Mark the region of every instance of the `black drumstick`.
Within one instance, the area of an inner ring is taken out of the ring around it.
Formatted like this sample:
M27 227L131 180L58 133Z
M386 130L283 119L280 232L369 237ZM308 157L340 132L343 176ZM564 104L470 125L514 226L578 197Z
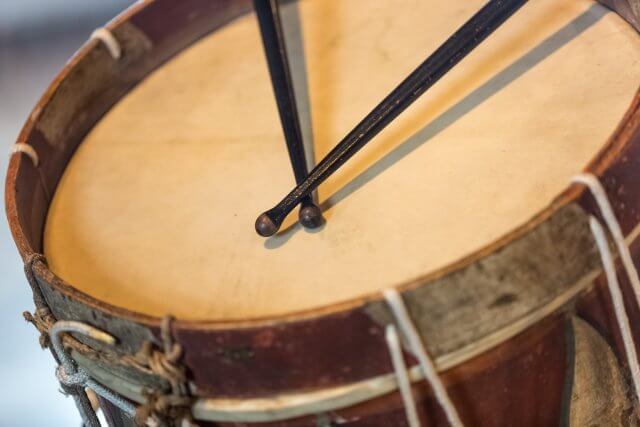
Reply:
M254 0L254 6L259 24L273 88L292 167L297 184L301 183L306 179L308 172L296 102L286 50L285 42L279 13L278 0ZM320 208L314 203L310 194L311 190L299 198L301 205L299 216L300 223L307 228L315 228L322 224L322 214Z
M311 172L306 179L295 188L276 206L260 215L256 221L255 227L258 234L266 237L275 234L288 214L303 198L317 187L402 112L493 32L522 6L528 1L526 0L491 0L419 66L377 106L340 142L328 154Z

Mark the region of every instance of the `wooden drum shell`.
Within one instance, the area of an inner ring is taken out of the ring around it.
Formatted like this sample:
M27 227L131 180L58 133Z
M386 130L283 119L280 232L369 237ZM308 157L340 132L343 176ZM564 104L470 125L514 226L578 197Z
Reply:
M624 360L624 350L587 220L589 214L601 216L589 193L579 187L569 187L550 207L524 226L456 264L402 288L406 303L442 374L443 381L465 424L507 425L517 413L523 425L551 425L568 416L566 383L572 374L570 349L575 315L585 320L605 338L620 360ZM114 104L151 71L201 37L251 10L251 2L243 0L157 0L136 4L107 26L123 45L123 60L114 64L105 47L94 41L87 43L65 67L33 111L18 140L32 145L41 158L37 169L27 156L12 157L6 183L6 206L11 229L23 260L42 251L43 229L50 200L67 163L86 134ZM384 326L392 320L380 295L372 295L358 301L284 317L239 323L174 321L173 337L184 348L184 362L199 399L257 399L277 395L342 387L393 373L384 337ZM601 178L623 232L631 241L631 255L640 266L640 239L636 238L640 214L640 95L636 97L620 125L587 171ZM160 319L111 306L82 293L55 276L43 262L35 262L32 267L46 302L57 319L84 321L117 337L117 353L134 354L147 339L160 344ZM406 415L399 395L395 392L344 408L284 421L274 420L272 425L293 426L340 422L349 425L404 425ZM154 386L161 380L133 368L77 356L79 363L91 372L109 372L131 383ZM424 382L413 385L424 425L446 425L446 420ZM636 1L602 1L638 29L640 4ZM640 312L623 269L618 272L632 326L640 324ZM552 277L553 266L543 268L555 250L575 256L570 268ZM472 337L464 332L470 328L463 313L487 311L497 322L484 322ZM461 283L480 276L472 300L456 303L464 294ZM436 308L438 292L452 292L451 306ZM543 296L525 294L534 282L549 292ZM505 283L513 284L515 291L495 293ZM78 340L100 350L101 345L78 336ZM106 411L118 419L117 410L104 401ZM230 419L214 425L236 425ZM417 361L407 352L408 366ZM437 334L437 330L447 330L447 338ZM634 328L636 340L640 339L640 329Z

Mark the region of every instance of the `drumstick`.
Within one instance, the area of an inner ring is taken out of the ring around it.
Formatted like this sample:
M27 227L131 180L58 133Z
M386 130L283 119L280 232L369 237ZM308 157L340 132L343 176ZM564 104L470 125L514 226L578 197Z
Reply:
M279 13L278 0L254 0L254 5L260 28L272 84L288 151L297 185L302 183L308 175L306 160L303 144L299 118L287 55L285 42ZM322 224L322 214L320 209L313 201L311 196L308 192L300 198L301 208L299 214L300 223L307 228L316 228Z
M279 203L273 208L261 214L256 221L256 231L266 238L276 233L287 215L303 198L317 187L402 112L493 32L522 6L528 1L526 0L491 0L448 39L402 82L329 152L311 172L304 181L300 183Z

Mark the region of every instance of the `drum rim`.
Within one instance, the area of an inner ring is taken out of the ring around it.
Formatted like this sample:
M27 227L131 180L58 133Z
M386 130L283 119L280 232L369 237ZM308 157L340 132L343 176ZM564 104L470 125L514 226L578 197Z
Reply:
M479 261L522 237L564 207L580 200L586 189L568 183L567 187L544 209L534 214L529 220L504 234L499 238L438 269L409 281L390 285L402 293L431 284L438 279ZM383 299L381 291L376 291L348 300L309 309L269 316L238 320L216 320L202 319L186 320L176 319L176 327L189 329L226 330L253 328L320 318L331 315L355 311L374 301L378 302ZM612 134L582 170L600 176L612 166L632 140L633 135L640 132L640 86L631 103ZM161 318L107 303L81 291L55 274L43 263L34 263L34 272L51 286L66 296L81 303L122 319L157 328L161 322ZM26 259L35 253L18 217L16 193L17 176L23 157L13 155L9 162L5 184L5 203L9 225L21 257ZM32 110L16 141L25 141L41 117L40 113L51 100L57 89L79 62L98 46L98 42L93 40L84 44L62 68ZM125 23L157 0L136 3L114 18L105 27L112 30ZM211 31L208 35L227 25L227 23ZM628 21L619 11L613 11ZM156 68L149 69L149 73L155 72Z

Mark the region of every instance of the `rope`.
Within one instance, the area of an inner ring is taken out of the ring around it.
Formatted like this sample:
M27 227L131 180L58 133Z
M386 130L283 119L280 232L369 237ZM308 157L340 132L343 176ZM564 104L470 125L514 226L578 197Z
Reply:
M81 416L83 427L102 427L96 413L83 387L70 387L61 383L64 391L67 395L71 395Z
M400 343L395 326L392 323L386 326L386 332L385 336L390 353L393 367L396 374L398 385L404 405L409 427L420 427L420 423L417 412L414 397L412 393L411 385Z
M66 350L71 349L89 359L131 367L147 374L156 375L164 379L173 386L184 383L186 379L183 371L175 365L180 357L182 351L180 347L172 346L173 349L166 358L164 353L155 351L153 342L145 341L139 351L135 355L121 354L103 349L99 351L87 345L68 334L62 336L62 342ZM49 332L56 320L47 307L40 307L33 314L27 311L23 313L25 320L33 324L41 334L40 343L43 348L50 347Z
M25 275L32 291L35 308L35 312L33 314L28 311L23 312L24 319L33 324L40 333L39 341L40 345L43 349L49 347L50 343L49 334L49 330L51 326L56 320L47 305L44 296L35 276L34 269L34 265L37 261L47 264L43 254L33 253L27 256L25 260L24 269Z
M629 249L626 245L623 233L614 213L608 198L604 189L598 178L591 174L581 174L573 177L572 182L586 185L590 190L599 208L606 225L611 234L633 289L637 304L640 308L640 277L631 256Z
M24 319L35 325L40 334L39 341L42 348L51 347L51 342L50 329L56 320L47 305L41 289L36 279L33 265L37 262L47 263L42 254L32 253L27 256L25 260L24 269L25 275L32 291L35 307L35 311L33 314L27 311L23 312ZM64 370L60 364L56 371L56 375L60 381L62 388L64 394L72 396L83 421L83 424L87 427L100 427L100 424L83 387L78 383L83 379L77 376L69 377L69 382L62 381ZM58 362L59 356L56 351L52 349L52 353ZM33 162L37 164L37 160Z
M139 425L144 426L151 425L159 427L171 427L174 420L180 420L182 427L198 427L193 422L193 418L191 412L192 398L189 393L185 367L178 363L182 355L182 347L173 341L171 330L171 326L174 319L170 316L165 316L162 321L161 326L162 351L158 351L149 341L141 348L141 354L146 360L151 370L168 381L171 387L171 392L167 394L164 390L145 391L146 404L138 406L135 417L135 422Z
M122 56L122 50L120 44L111 32L111 31L106 28L102 27L95 30L90 36L90 40L94 40L94 39L102 41L112 57L117 60Z
M146 391L147 403L138 407L136 415L139 425L146 425L150 419L159 426L167 426L170 419L184 419L183 425L187 427L194 426L190 410L192 399L188 394L186 374L186 369L178 363L182 353L182 347L171 340L170 333L168 335L170 321L165 318L161 330L161 335L163 339L163 350L159 352L151 341L145 341L139 351L134 355L122 355L104 350L99 351L79 341L69 334L65 334L60 337L65 351L72 349L86 357L96 360L133 367L146 373L160 377L167 381L171 387L171 393L168 394L160 390ZM25 318L36 326L41 333L41 344L45 347L50 345L49 332L56 321L47 309L38 309L33 315L28 312L24 313ZM57 377L63 384L69 386L65 390L70 394L75 394L76 385L84 384L86 380L82 373L77 376L64 370L57 369ZM166 354L164 350L170 350Z
M171 317L167 316L163 319L161 327L161 336L163 343L163 351L158 351L150 341L146 341L135 355L124 355L104 350L98 351L78 340L69 334L61 334L62 351L74 350L86 357L111 363L129 366L149 374L154 374L166 380L171 385L171 394L155 391L147 392L147 404L140 407L136 414L148 414L139 425L144 425L150 417L158 426L169 425L167 420L182 419L184 427L194 426L190 410L192 399L188 394L186 375L186 369L178 363L182 353L181 345L173 342L171 334ZM43 254L34 253L26 257L24 268L26 277L32 290L36 310L32 313L26 311L22 314L26 320L34 325L40 333L39 341L42 348L51 347L51 329L56 324L56 320L47 305L43 294L36 279L33 266L37 262L47 263ZM99 426L92 411L88 411L89 404L83 387L91 382L91 386L100 388L101 394L113 394L90 379L85 372L77 369L69 369L59 366L55 373L66 394L72 395L83 418L88 426ZM126 407L127 402L114 395L109 399Z
M37 153L34 148L30 145L26 143L19 142L14 144L9 152L12 154L18 153L22 153L28 156L31 160L34 166L38 168L39 161L39 157Z
M62 338L62 342L65 349L69 350L73 350L87 358L94 360L131 367L147 374L158 374L150 368L149 355L151 350L146 349L154 344L147 342L144 343L141 350L133 355L126 354L122 355L115 352L104 350L99 351L85 344L66 333ZM51 314L48 308L43 309L38 309L33 314L27 311L23 313L24 319L33 324L41 334L40 341L42 347L45 348L49 346L49 332L56 320Z
M616 274L614 261L610 251L605 233L602 227L595 217L590 217L590 226L598 247L606 276L608 287L612 300L615 314L622 336L626 355L636 393L636 397L640 398L640 368L627 313L624 305L624 301Z
M608 243L604 229L596 218L591 215L590 220L590 227L600 253L609 291L611 297L616 318L622 336L625 352L636 394L636 398L640 401L640 368L626 308L616 272L615 264ZM636 302L640 308L640 278L626 243L622 232L604 188L598 178L591 174L580 174L572 179L573 183L583 184L590 190L599 208L605 223L612 237L621 259L622 264L629 279Z
M437 401L445 413L450 425L454 427L462 427L463 425L457 412L447 393L445 388L439 377L433 362L429 356L415 327L410 318L405 305L399 293L394 289L388 289L384 291L384 296L394 316L399 328L409 345L410 350L418 360L423 374L434 392ZM395 364L396 375L400 378L399 372ZM393 358L393 351L390 346L390 350ZM409 409L407 409L407 415L409 419Z
M61 337L71 332L90 337L104 344L112 345L116 342L114 337L98 329L84 323L76 321L57 321L50 330L52 349L59 359L60 363L56 371L56 377L65 389L71 391L86 426L100 426L89 398L86 392L87 388L109 401L130 416L135 415L135 406L124 398L92 379L88 373L75 362L64 347Z
M46 301L37 281L35 275L33 268L36 262L41 262L46 265L46 261L44 255L37 253L32 253L26 257L24 265L24 269L25 275L31 288L33 296L36 309L40 308L47 307Z

